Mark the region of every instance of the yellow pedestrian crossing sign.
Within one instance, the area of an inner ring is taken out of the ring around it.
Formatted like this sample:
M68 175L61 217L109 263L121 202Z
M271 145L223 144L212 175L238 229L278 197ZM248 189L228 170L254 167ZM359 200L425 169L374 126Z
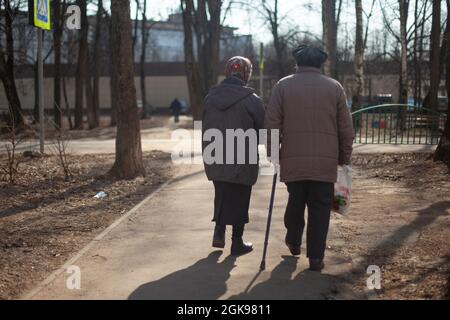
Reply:
M50 0L33 0L33 4L32 2L33 7L31 8L33 12L33 25L42 29L46 30L50 30L51 28L50 2ZM29 1L29 2L31 6L31 1Z

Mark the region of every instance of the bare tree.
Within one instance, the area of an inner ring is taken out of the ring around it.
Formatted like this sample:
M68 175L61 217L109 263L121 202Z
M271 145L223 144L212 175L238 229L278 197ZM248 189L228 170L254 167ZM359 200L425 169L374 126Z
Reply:
M356 85L356 89L354 94L353 101L352 105L353 111L359 110L362 104L361 97L363 96L364 84L364 46L363 23L363 9L362 0L355 0L356 27L355 55L354 61L355 73Z
M148 116L146 84L145 64L146 62L147 48L149 37L150 26L148 24L146 12L147 6L147 0L144 0L143 3L142 16L141 39L141 46L140 69L140 83L142 99L142 104L143 110L142 117L147 118Z
M425 30L426 22L428 19L428 7L429 1L425 0L419 1L420 0L415 0L414 14L413 33L413 50L414 86L414 99L416 104L421 104L423 96L422 94L423 88L423 70L424 50Z
M133 61L135 61L135 50L137 42L138 37L139 23L139 13L141 9L140 2L140 0L135 0L136 8L133 31L132 42Z
M103 0L97 0L97 10L96 17L95 36L93 58L93 112L94 120L93 124L97 127L99 126L100 98L100 67L101 69L100 52L101 37L103 22L103 10L104 12L103 4Z
M104 16L104 20L108 27L108 42L109 46L108 50L109 54L109 63L110 85L110 100L111 106L110 104L111 121L110 126L115 127L117 124L117 94L119 89L118 86L117 72L113 63L114 47L112 40L112 24L111 17L105 9L103 12Z
M87 41L88 31L87 8L87 4L85 0L77 0L77 4L80 8L81 12L81 29L79 32L79 44L78 57L76 77L75 102L75 129L83 129L84 104L84 90L86 78L87 78L86 73L87 69L86 66L88 63L88 45Z
M17 130L14 126L16 121L13 119L10 120L11 126L8 127L9 132L8 135L8 140L3 147L5 148L7 157L4 163L0 165L0 171L2 175L6 177L6 181L10 184L14 184L16 182L17 176L19 173L19 166L23 159L21 155L19 155L17 150L20 145L23 141L16 133ZM13 114L10 114L10 117L13 117Z
M198 0L196 7L193 0L180 0L181 8L183 16L183 21L185 37L184 43L185 53L185 61L191 104L194 120L199 120L202 116L202 100L207 94L210 88L217 83L219 72L218 67L220 56L221 14L223 1L219 0ZM197 54L194 54L194 38L196 41Z
M332 77L337 78L337 30L338 28L336 16L336 0L322 0L322 14L323 34L324 50L328 53L329 57L327 61L324 66L324 70L325 74Z
M430 67L431 71L430 78L430 87L429 92L424 102L424 106L433 110L437 110L438 106L438 101L439 89L441 77L440 59L441 43L441 1L433 1L432 12L432 27L430 40L431 45L430 52Z
M54 0L52 2L53 24L53 37L54 59L54 109L54 121L56 129L60 129L62 125L61 92L61 59L62 37L63 34L64 12L66 1Z
M193 20L194 4L192 0L180 0L182 9L184 30L184 39L185 61L185 65L187 76L191 107L193 111L194 120L199 120L201 111L202 98L200 78L200 71L195 56L193 38L193 26L194 22Z
M81 10L81 28L79 36L79 48L76 79L75 120L75 125L76 129L83 129L84 102L86 102L86 107L88 124L89 130L98 127L98 118L95 109L94 96L92 84L90 62L88 37L89 25L87 14L87 1L83 0L78 0L77 4L78 4Z
M137 108L136 93L136 89L134 83L134 65L132 51L132 25L130 17L130 0L111 0L111 32L113 48L112 62L115 66L113 69L117 83L117 125L116 148L116 155L115 162L110 172L114 176L121 179L131 179L145 174L142 157L142 152L140 130L140 125Z
M69 133L64 131L65 130L61 130L56 133L53 144L52 149L53 154L57 157L59 164L63 172L65 180L68 181L73 177L71 167L71 162L69 161L68 154L70 142L71 138Z
M33 123L39 123L39 91L38 87L39 83L38 72L38 61L37 57L38 53L36 51L36 58L33 63L34 81L34 102L33 119ZM53 52L54 48L53 44L50 49L48 51L43 58L43 64L45 65L46 62L50 56ZM35 30L42 33L43 41L45 38L45 32L39 29ZM56 107L56 105L53 106ZM56 73L55 76L56 78Z
M382 10L385 28L395 39L399 43L401 48L400 53L400 66L399 89L399 104L406 104L408 99L408 42L409 38L407 25L408 21L409 5L409 1L405 0L397 0L397 8L393 8L390 2L385 2L385 6L381 3ZM399 20L399 28L400 32L398 33L393 29L392 25L394 20ZM392 8L393 14L389 15L386 11L385 7ZM389 17L391 16L395 17L392 19Z
M400 22L400 32L401 54L400 82L400 95L399 104L407 104L408 100L408 57L407 34L407 26L409 7L409 1L405 0L399 0Z
M15 68L14 49L13 26L13 21L18 13L23 1L15 1L12 7L12 0L0 0L0 18L4 21L1 26L4 31L6 42L4 46L0 41L0 78L3 84L8 102L11 117L14 121L14 129L20 129L25 123L21 103L19 98L15 81Z
M445 125L445 129L434 157L435 161L441 161L446 163L450 171L450 102L447 111L447 120ZM446 28L444 34L444 41L446 44L445 50L446 78L446 82L447 94L449 98L450 96L450 44L450 0L446 0L447 10L447 19Z
M277 67L278 74L278 78L282 78L287 75L286 64L287 50L289 39L293 37L296 33L296 30L293 28L290 29L287 34L281 34L280 28L280 24L286 21L286 16L281 16L279 8L279 1L277 0L270 1L262 0L261 6L258 9L261 15L267 23L273 39L273 44L275 51L275 63Z

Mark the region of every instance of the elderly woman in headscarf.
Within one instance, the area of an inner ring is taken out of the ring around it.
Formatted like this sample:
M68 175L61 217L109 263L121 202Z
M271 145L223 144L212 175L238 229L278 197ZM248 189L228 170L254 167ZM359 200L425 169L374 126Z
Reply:
M252 143L246 138L244 146L235 145L235 136L228 138L227 131L232 130L236 133L240 130L247 133L253 129L258 137L258 131L264 127L265 110L261 99L255 94L255 90L247 86L252 74L252 65L249 59L238 56L230 59L227 63L225 72L226 78L218 85L212 88L204 101L203 126L204 134L211 130L222 133L223 151L213 155L206 154L211 147L210 143L217 143L217 141L203 142L203 152L206 174L209 180L213 182L215 191L214 210L214 217L215 227L212 247L223 249L225 245L226 226L232 226L232 237L231 254L237 256L249 253L253 250L253 244L243 242L244 226L249 223L249 209L252 187L256 183L259 171L258 160L254 164L251 159L258 159L258 144ZM235 148L233 156L226 156L234 150L227 150L230 143ZM245 156L245 163L236 160ZM214 156L214 161L207 160ZM221 152L222 156L216 160ZM235 160L230 162L230 157ZM234 141L226 141L230 138Z

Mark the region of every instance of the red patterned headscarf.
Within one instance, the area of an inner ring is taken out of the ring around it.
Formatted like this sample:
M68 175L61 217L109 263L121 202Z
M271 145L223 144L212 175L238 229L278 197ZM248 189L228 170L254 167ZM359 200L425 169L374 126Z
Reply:
M238 56L231 58L227 63L225 73L226 77L235 76L236 76L242 80L246 83L250 80L252 73L252 65L251 61L247 58L239 56Z

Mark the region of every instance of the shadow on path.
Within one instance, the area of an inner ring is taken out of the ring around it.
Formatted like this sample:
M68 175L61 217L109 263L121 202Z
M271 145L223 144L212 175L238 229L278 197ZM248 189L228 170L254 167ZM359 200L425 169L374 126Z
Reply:
M226 283L235 265L236 258L231 256L227 257L223 262L219 263L219 259L222 254L221 250L212 253L206 258L185 269L176 272L156 281L145 284L136 289L128 298L130 300L217 300L226 293L227 289Z
M274 268L269 279L238 295L230 297L230 300L315 300L327 298L333 290L333 278L332 276L306 270L301 272L294 276L297 269L298 259L290 256L283 256L279 265ZM252 282L253 283L257 279L253 279Z

